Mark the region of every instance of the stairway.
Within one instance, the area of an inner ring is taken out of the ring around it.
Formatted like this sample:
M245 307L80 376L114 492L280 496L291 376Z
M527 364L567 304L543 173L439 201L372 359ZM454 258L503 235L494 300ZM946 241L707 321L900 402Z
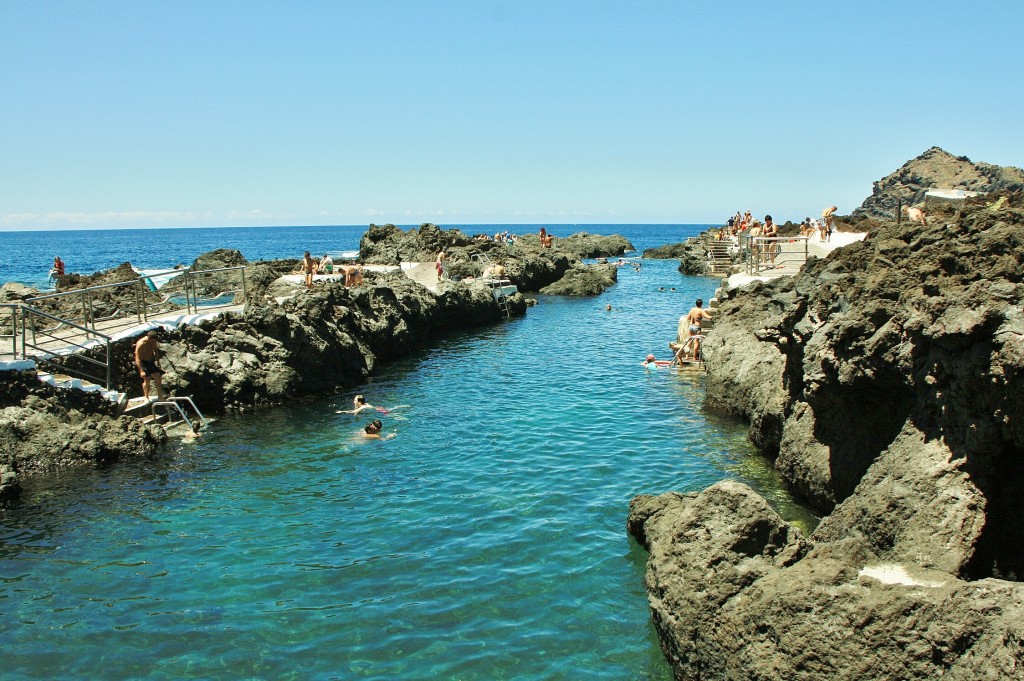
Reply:
M728 248L732 245L730 241L712 240L707 244L708 250L708 274L727 274L731 273L732 264L732 258Z

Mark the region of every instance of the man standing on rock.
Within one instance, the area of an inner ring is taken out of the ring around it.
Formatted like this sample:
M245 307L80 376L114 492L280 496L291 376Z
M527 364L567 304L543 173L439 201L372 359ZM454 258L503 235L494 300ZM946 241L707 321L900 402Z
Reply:
M682 346L677 350L676 360L697 360L700 356L700 338L702 331L702 323L704 319L711 320L711 314L703 309L703 299L697 298L694 306L685 317L680 319L680 329L685 318L687 335L685 340L681 340Z
M154 381L157 389L158 397L162 402L164 397L162 389L162 370L159 366L159 350L156 330L150 330L147 334L138 340L135 346L135 362L139 372L142 383L143 396L148 400L150 395L150 379Z

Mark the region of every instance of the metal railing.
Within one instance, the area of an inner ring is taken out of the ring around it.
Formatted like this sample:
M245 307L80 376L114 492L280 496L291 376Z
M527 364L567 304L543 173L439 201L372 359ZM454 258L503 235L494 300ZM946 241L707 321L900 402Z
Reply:
M56 329L65 323L72 323L89 332L95 332L97 322L135 317L137 324L148 320L150 315L184 307L188 314L237 303L238 293L241 292L241 301L245 302L247 295L247 284L244 265L206 270L169 270L147 273L129 281L93 286L75 290L41 295L28 298L23 302L34 307L66 300L76 301L69 305L64 305L65 309L73 307L77 311L72 314L65 313L56 318ZM201 279L228 272L237 272L240 276L239 283L229 282L234 288L223 289L211 296L200 290ZM147 298L155 293L152 279L169 274L180 275L182 282L182 288L153 302ZM99 313L105 303L118 306L113 312ZM119 289L130 291L113 303L113 294Z
M27 358L30 350L37 364L54 367L71 376L79 377L104 386L108 390L112 389L111 370L111 337L71 321L61 318L28 305L21 305L21 335L22 357ZM74 356L74 361L84 365L88 368L97 367L102 376L89 373L89 370L58 363L50 359L56 356L43 345L48 341L57 341L65 347L72 347L76 350L67 356ZM54 332L62 328L67 328L85 333L87 345L76 341L66 335L58 335ZM105 360L100 360L89 356L85 352L97 346L97 342L105 347ZM56 324L47 328L39 328L43 321Z
M19 313L21 308L21 304L13 303L1 303L0 310L10 310L10 333L0 333L0 356L5 356L9 353L2 347L6 345L6 341L10 340L10 354L14 360L18 358Z
M73 306L81 311L71 314L66 312L57 318L59 322L72 322L93 331L97 322L131 315L133 312L139 322L143 319L144 303L143 305L145 287L140 280L131 280L123 282L93 286L64 292L47 294L26 298L24 302L30 306L38 308L41 303L78 299L78 303ZM125 316L120 306L111 314L98 314L97 310L101 304L109 301L103 299L104 294L110 294L119 289L129 289L134 287L134 302L130 296L123 299L117 304L134 303L134 311Z
M809 237L800 236L784 237L754 237L740 238L741 250L748 274L756 274L769 269L784 269L791 263L795 264L797 270L807 261L809 252L808 243Z
M187 416L180 404L187 404L192 408L203 427L208 427L208 422L190 397L184 396L178 397L169 397L164 400L152 403L152 407L164 407L175 410L189 429L195 433L196 429L193 423Z

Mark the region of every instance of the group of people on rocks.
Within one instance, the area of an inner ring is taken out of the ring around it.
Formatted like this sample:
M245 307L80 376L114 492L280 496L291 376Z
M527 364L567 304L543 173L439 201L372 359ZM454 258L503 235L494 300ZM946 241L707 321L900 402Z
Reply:
M304 274L304 281L307 288L312 288L314 284L314 274L320 274L330 275L334 273L335 265L332 257L327 253L318 261L311 256L310 252L306 251L300 264L299 271ZM360 263L351 265L341 265L336 268L344 275L343 282L345 286L356 286L363 283L363 267Z
M752 217L751 211L747 209L745 213L736 212L734 216L727 221L726 225L719 233L719 239L745 234L756 237L778 237L778 226L772 220L771 215L766 215L763 222ZM820 219L807 217L800 224L800 237L816 237L823 242L829 241L834 230L837 206L833 205L823 209ZM774 266L774 249L768 249L767 252Z

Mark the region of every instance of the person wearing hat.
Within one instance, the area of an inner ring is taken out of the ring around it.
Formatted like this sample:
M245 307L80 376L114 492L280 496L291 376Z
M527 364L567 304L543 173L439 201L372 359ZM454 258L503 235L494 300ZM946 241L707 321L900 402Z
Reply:
M150 384L151 378L156 386L158 398L162 401L164 397L162 389L162 370L159 365L159 357L158 334L156 330L151 330L138 340L135 346L135 361L142 383L143 396L148 400L150 396Z

